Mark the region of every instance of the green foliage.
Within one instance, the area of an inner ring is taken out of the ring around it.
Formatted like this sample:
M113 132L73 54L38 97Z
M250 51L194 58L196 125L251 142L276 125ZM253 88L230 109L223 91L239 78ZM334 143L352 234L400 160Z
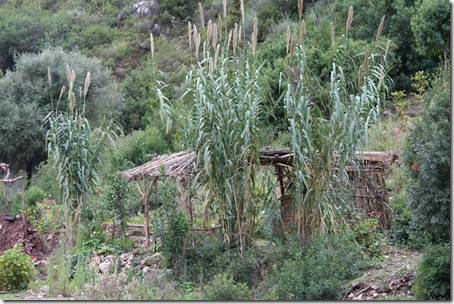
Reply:
M262 118L262 109L263 97L260 70L255 67L252 60L247 59L239 66L227 58L225 53L220 56L197 64L188 75L189 85L187 93L192 95L194 105L192 110L175 118L186 122L184 138L185 147L192 149L196 152L195 164L201 171L201 178L206 180L208 201L205 210L210 209L215 211L220 220L226 241L236 243L243 249L248 246L259 204L250 189L254 187L256 179L256 170L259 165L258 153L261 135L259 125ZM165 98L160 91L164 111L172 112L170 106L165 103Z
M23 5L20 9L2 4L0 7L0 69L4 71L14 68L15 58L16 55L24 52L38 52L43 48L46 40L46 29L48 29L51 23L51 14L41 9L38 3L31 2L27 2L27 5Z
M93 192L93 188L99 181L98 171L103 159L102 154L106 146L107 133L99 129L92 131L89 123L85 116L85 104L91 81L89 72L85 79L81 112L75 109L76 98L73 91L75 80L75 72L67 64L66 68L68 84L68 112L59 112L58 105L46 116L46 121L49 125L49 130L46 136L48 144L48 153L54 165L58 170L57 179L60 189L60 197L66 206L65 215L65 250L69 249L77 240L75 225L81 223L81 209Z
M314 237L309 244L296 244L296 250L290 253L290 257L285 260L284 264L275 275L276 279L276 287L275 292L279 300L303 301L318 300L341 300L347 281L358 275L365 265L361 252L361 248L349 240L347 235L328 235Z
M65 65L70 64L81 76L90 71L91 77L90 92L86 97L86 109L87 117L93 125L98 126L106 120L115 116L115 108L121 100L120 93L114 98L114 84L111 79L109 71L103 68L98 60L89 58L76 51L66 52L61 48L53 48L49 47L38 54L23 54L16 58L15 70L8 71L5 76L0 79L0 122L2 126L2 132L0 132L0 141L9 143L0 147L0 156L2 160L21 169L26 169L29 176L33 168L46 159L45 135L50 125L42 123L48 112L55 109L62 110L67 110L67 103L59 103L52 105L52 101L58 100L63 85L66 84L67 78L65 71ZM84 78L80 77L74 82L74 89L79 96L79 88L84 87ZM75 108L80 111L85 106L81 103L76 103ZM49 84L48 73L48 67L50 70L51 84Z
M63 223L62 219L64 216L64 205L56 203L56 199L47 198L36 202L36 208L32 210L27 212L30 218L30 222L37 228L39 232L45 235L59 231L63 227Z
M336 209L332 207L346 202L343 190L344 183L339 180L340 175L348 179L345 167L355 156L355 151L361 151L368 142L368 126L376 120L384 94L386 79L382 64L386 64L386 55L377 55L376 61L372 62L365 60L359 71L360 78L355 78L344 70L351 70L349 57L350 53L340 54L337 60L333 60L331 74L331 85L329 93L319 99L313 100L313 83L317 81L317 76L312 74L311 65L302 46L298 46L296 56L299 72L294 81L288 81L284 98L286 116L290 124L289 131L292 136L291 149L295 155L294 160L295 169L293 173L295 180L293 191L295 198L295 223L298 234L308 237L313 233L318 231L323 232L336 228ZM349 42L345 40L344 45L348 46ZM380 64L379 56L384 61ZM365 57L369 58L366 50Z
M187 215L178 209L178 205L176 189L167 181L157 186L161 189L161 206L153 212L152 219L153 234L156 240L160 238L161 244L155 244L155 246L160 246L164 256L168 258L170 263L178 274L182 270L183 266L184 253L188 234L188 222L186 216Z
M451 260L450 243L445 243L443 244L431 245L427 247L423 258L417 270L415 278L415 284L412 290L415 294L416 300L451 300Z
M70 284L71 258L70 260L66 254L64 246L59 246L48 258L47 278L46 283L53 288L49 288L50 294L56 296L60 294L64 296L69 296L71 291Z
M412 87L414 88L417 93L412 94L417 98L418 101L423 101L422 98L423 93L425 92L428 87L429 83L428 76L422 71L417 71L415 75L411 77L412 83Z
M19 290L26 289L30 281L34 279L35 275L35 271L34 264L32 258L28 255L23 253L23 247L24 246L20 245L15 248L10 249L5 251L4 253L0 254L0 289L5 290L13 289L14 290Z
M163 12L167 11L170 15L185 23L190 20L196 12L198 1L194 0L186 1L188 0L164 0L160 2L160 10Z
M37 174L33 174L30 184L40 188L51 197L57 198L60 190L58 186L57 179L57 170L53 166L51 162L46 161L41 163L37 167Z
M126 209L125 202L130 190L130 186L127 180L123 178L120 174L116 174L111 176L108 183L109 185L107 196L108 209L113 213L114 217L114 231L115 229L115 225L118 223L121 228L121 237L124 238L123 234L127 223L126 222L128 214Z
M226 273L222 273L224 274L219 274L214 277L210 284L205 287L203 291L203 296L205 300L236 301L243 301L252 299L252 292L245 283L235 283L232 277Z
M400 119L404 119L404 114L409 108L409 101L406 94L405 95L404 91L394 91L396 92L391 92L391 95L394 103L395 103L397 111L399 112L399 117Z
M355 240L364 250L370 257L379 257L381 254L382 236L379 231L380 226L377 218L375 215L371 215L371 217L364 219L353 224L352 234Z
M450 176L450 149L451 145L450 134L450 99L449 90L442 90L438 85L432 89L432 98L422 107L420 116L414 123L414 127L408 134L403 153L403 165L411 180L407 190L408 200L415 224L423 228L427 234L436 239L450 240L450 197L451 193Z
M435 55L448 52L450 47L450 5L448 1L442 0L423 0L416 13L411 19L411 27L415 37L415 40L418 52L422 54L426 52L431 52Z
M156 126L149 126L142 130L137 130L125 137L119 137L116 142L115 147L111 149L111 153L108 162L110 163L111 169L110 173L131 168L137 166L141 165L151 160L152 155L157 154L163 154L169 152L171 149L170 143L162 132Z

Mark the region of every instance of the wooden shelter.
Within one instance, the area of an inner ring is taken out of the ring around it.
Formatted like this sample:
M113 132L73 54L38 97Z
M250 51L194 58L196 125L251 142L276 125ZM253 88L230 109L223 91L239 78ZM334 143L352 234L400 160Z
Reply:
M380 223L383 229L390 229L391 210L387 204L387 195L384 185L385 178L389 175L389 165L398 158L398 153L393 150L386 152L357 152L357 158L360 162L359 168L351 166L346 168L350 179L353 199L352 207L363 213L368 213L373 210L380 214ZM155 156L152 160L142 165L122 172L122 176L129 181L135 181L141 194L144 207L146 246L149 246L149 213L148 202L153 191L157 191L157 182L160 177L169 177L175 180L180 194L180 202L184 202L188 210L189 219L192 223L192 195L186 191L196 170L194 162L196 157L195 152L187 150L175 153ZM284 223L288 227L289 222L293 219L291 204L293 199L292 195L287 191L291 182L290 173L293 169L293 155L289 148L274 149L269 147L260 151L260 163L265 166L270 165L275 167L280 189L281 213Z
M147 248L149 245L149 211L148 202L153 191L157 191L157 182L160 177L169 177L174 179L180 193L180 200L186 203L190 220L192 223L192 198L190 194L186 195L184 189L187 189L194 171L195 152L189 151L182 151L177 153L161 155L156 156L150 161L144 164L134 168L126 170L121 172L122 176L129 181L135 181L142 197L142 202L144 205L144 224L146 243Z
M391 229L392 210L387 203L388 201L388 195L385 186L385 180L389 175L391 171L390 166L399 156L398 152L393 150L385 152L367 151L355 153L358 162L358 166L347 166L346 170L350 180L352 200L350 205L356 214L361 214L366 215L373 211L380 216L380 225L382 229ZM285 226L288 227L294 216L294 211L292 207L293 196L287 191L291 182L289 178L290 172L294 168L293 163L293 155L288 147L280 149L265 149L260 151L260 159L262 165L273 165L276 169L276 173L280 186L281 215Z

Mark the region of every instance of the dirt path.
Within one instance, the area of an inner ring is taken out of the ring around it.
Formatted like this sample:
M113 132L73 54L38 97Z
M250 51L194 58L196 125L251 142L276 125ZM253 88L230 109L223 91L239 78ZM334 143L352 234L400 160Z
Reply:
M386 245L383 249L383 261L379 262L377 266L366 271L365 274L351 283L351 287L344 298L347 300L413 300L413 296L410 291L413 285L413 280L418 264L422 257L422 252L401 248L394 246Z

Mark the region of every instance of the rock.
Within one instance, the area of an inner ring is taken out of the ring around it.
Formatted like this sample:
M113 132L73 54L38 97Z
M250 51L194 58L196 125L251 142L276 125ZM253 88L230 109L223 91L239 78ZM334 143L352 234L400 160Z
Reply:
M48 292L49 288L49 286L45 285L46 286L42 286L38 289L42 292Z
M160 262L162 258L162 256L160 253L156 253L151 256L149 256L145 257L141 262L141 265L148 266L152 266L155 264Z
M101 263L102 261L100 256L94 256L92 259L93 262L97 264L96 265L102 264Z
M372 284L371 289L376 290L377 290L379 286L377 285L373 285Z
M47 295L44 293L39 293L37 296L38 299L41 299L45 297Z
M106 273L108 271L111 264L110 262L104 262L99 265L99 269L102 273Z
M150 268L151 267L145 266L142 270L144 274L147 274L149 272Z

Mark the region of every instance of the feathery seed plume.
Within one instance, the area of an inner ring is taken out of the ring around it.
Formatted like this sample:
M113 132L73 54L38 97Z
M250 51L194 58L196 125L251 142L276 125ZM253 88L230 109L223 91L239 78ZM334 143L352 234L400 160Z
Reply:
M64 93L66 89L66 87L67 86L63 85L60 92L59 99L60 100Z
M379 28L378 28L376 37L375 44L377 44L381 35L381 34L383 27L385 19L385 16L383 16L379 25Z
M240 7L242 18L242 22L244 25L245 21L245 13L244 4L244 0L240 0Z
M353 6L350 6L348 13L348 16L346 26L346 36L347 36L350 29L353 17Z
M199 1L199 11L201 26L203 28L205 27L204 22L204 13L202 4Z
M87 72L86 78L84 84L84 97L86 97L89 89L90 83L91 79L90 81L90 76L91 76L90 72Z
M47 73L48 79L49 87L51 87L51 72L49 66L47 69Z
M290 41L290 27L288 24L287 28L286 37L286 53L289 53Z
M192 28L191 23L192 22L188 21L188 33L189 43L189 47L192 48L192 34L191 36Z
M303 0L298 0L298 12L300 20L302 18L303 6Z

